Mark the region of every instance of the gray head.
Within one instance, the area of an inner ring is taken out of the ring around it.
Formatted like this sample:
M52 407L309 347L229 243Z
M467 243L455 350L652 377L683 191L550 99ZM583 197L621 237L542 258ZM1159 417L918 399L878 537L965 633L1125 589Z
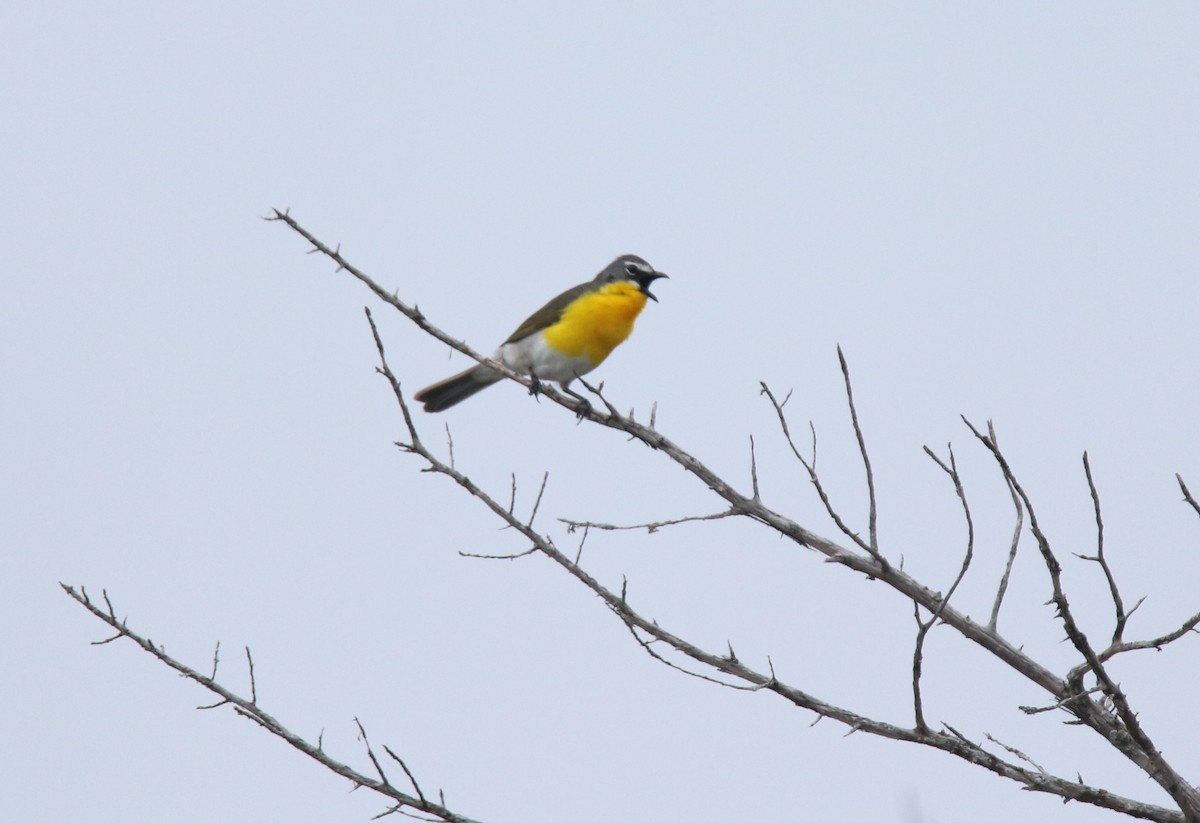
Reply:
M649 291L649 285L659 278L667 278L666 274L656 271L649 263L639 256L628 254L617 257L596 276L595 282L602 283L610 283L622 280L628 280L633 282L638 286L639 290L649 298L657 302L657 297Z

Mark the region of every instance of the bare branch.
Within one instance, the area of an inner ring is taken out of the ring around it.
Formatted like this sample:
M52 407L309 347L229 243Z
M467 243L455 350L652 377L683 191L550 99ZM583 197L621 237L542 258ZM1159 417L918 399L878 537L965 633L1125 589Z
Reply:
M548 479L548 471L544 473L541 485L528 521L526 525L531 527L541 503Z
M366 749L369 758L375 767L380 780L385 786L392 786L384 771L371 746L366 732L359 718L355 717L354 721L359 731L360 737Z
M386 753L399 764L405 773L418 797L423 802L427 801L415 777L402 758L396 754L385 744L383 747Z
M928 728L924 715L923 702L921 690L921 682L923 659L923 648L924 640L932 623L924 623L920 617L920 605L914 601L913 606L913 616L918 626L918 630L912 660L912 674L911 679L914 710L914 726L918 731L927 732Z
M1189 818L1200 820L1200 793L1168 764L1146 733L1121 688L1113 681L1075 619L1061 585L1061 567L1051 548L1047 537L1040 527L1030 499L1014 476L1006 460L992 439L982 434L964 417L964 421L973 433L991 452L995 460L1018 493L1029 515L1030 527L1051 579L1054 603L1060 620L1070 640L1102 687L1102 691L1115 707L1121 726L1116 729L1104 721L1105 709L1085 697L1080 676L1068 681L1070 690L1079 695L1080 700L1070 703L1072 712L1086 703L1092 709L1079 718L1103 734L1115 746L1141 767L1167 791Z
M948 445L949 457L948 465L926 446L924 451L950 478L962 506L967 529L967 542L963 561L957 575L935 611L931 615L927 621L922 622L919 615L919 604L914 600L914 613L918 626L918 631L914 648L912 670L912 683L914 699L914 711L916 728L923 731L927 730L924 718L921 698L920 685L924 641L929 631L939 618L966 574L973 559L974 533L973 519L957 467L952 447Z
M619 417L621 416L618 410L608 400L603 394L604 383L594 386L587 382L582 376L576 375L576 380L587 390L601 400L610 414ZM581 422L584 416L578 413L578 422Z
M636 627L627 623L626 627L640 647L655 660L670 668L692 677L721 686L737 690L750 691L758 691L761 686L732 683L691 670L668 659L654 650L651 645L657 640L647 640L640 635ZM625 598L625 592L623 588L622 597ZM731 652L731 658L734 659Z
M810 422L812 434L812 454L811 461L800 454L792 438L783 408L791 394L780 403L765 383L760 381L761 393L767 396L777 414L784 437L793 454L806 470L812 483L828 514L840 531L860 548L869 554L873 551L871 545L860 537L858 533L849 528L832 505L831 501L820 480L816 470L816 434L815 429Z
M964 421L972 432L991 452L1004 474L1018 494L1030 516L1030 527L1037 541L1051 580L1053 591L1053 602L1070 639L1085 659L1092 660L1096 659L1096 654L1075 621L1061 584L1061 566L1050 547L1048 539L1041 530L1030 500L1014 476L1006 460L993 439L982 433L963 416Z
M327 755L319 744L315 745L295 734L251 700L240 697L212 679L168 655L148 639L130 630L123 622L116 619L110 603L108 612L94 605L82 591L77 592L72 586L59 583L64 591L96 617L164 664L221 698L217 705L231 704L236 714L251 720L329 770L349 780L356 786L366 788L388 798L399 807L406 807L430 815L433 819L450 823L480 823L476 820L453 812L442 803L433 803L421 797L410 796L383 780L370 777Z
M1023 752L998 740L990 734L985 733L986 739L1000 746L1013 755L1037 769L1039 773L1048 774L1048 772L1039 764Z
M752 492L752 499L757 502L761 500L757 470L754 438L751 434L749 438L750 446L751 468Z
M535 553L538 550L534 547L521 552L506 554L491 554L473 553L461 551L458 552L459 556L467 558L491 560L513 560L525 557Z
M1096 556L1075 555L1081 559L1099 562L1107 581L1115 612L1115 627L1111 642L1116 645L1121 642L1128 616L1125 611L1122 599L1115 579L1104 553L1104 530L1099 496L1093 477L1087 452L1085 450L1082 460L1089 489L1093 503L1097 532L1097 552Z
M954 486L955 492L962 505L964 518L967 531L967 540L963 560L958 573L929 622L931 623L938 619L956 590L964 578L969 568L973 558L974 536L975 538L973 519L957 467L952 447L948 445L949 457L949 466L926 447L926 452L950 478Z
M1179 485L1184 496L1184 500L1188 503L1197 514L1200 515L1200 505L1190 492L1181 475L1177 473L1176 478Z
M445 429L448 451L448 456L449 462L452 467L455 465L454 448L454 444L449 424L448 422L443 425L445 425Z
M869 538L872 555L881 563L886 563L879 552L877 529L877 510L873 472L861 427L858 420L847 362L839 344L837 350L838 357L844 379L846 394L853 427L865 470L869 503Z
M686 516L681 518L630 525L618 525L589 521L578 521L561 517L557 519L568 527L568 533L573 532L579 528L613 531L624 530L639 530L644 529L651 534L665 527L686 523L718 520L742 515L744 513L730 509L706 515Z
M577 565L580 563L584 545L590 532L590 527L585 525L583 528L583 533L580 539L573 562Z
M248 666L251 692L251 696L250 700L251 704L257 704L257 699L256 684L254 666L249 647L246 645L245 650Z
M1078 699L1074 695L1046 706L1039 707L1024 705L1017 707L1023 712L1030 715L1066 709L1071 702ZM1094 686L1083 692L1088 695L1102 692L1101 686Z
M367 306L364 309L380 359L381 364L376 371L387 379L400 406L404 417L406 426L412 438L412 444L396 443L401 448L407 450L419 445L419 437L416 432L409 409L403 398L403 393L399 382L387 363L382 341L370 310ZM300 232L306 236L305 232Z
M999 614L1015 561L1024 524L1024 511L1020 498L1015 489L1006 476L1005 483L1010 493L1016 514L1016 519L1006 565L999 584L988 625L989 630L997 632ZM988 428L990 440L998 445L998 441L992 423L988 420Z
M1181 638L1187 634L1197 631L1197 627L1200 623L1200 611L1190 617L1178 628L1168 633L1153 639L1138 641L1125 641L1113 644L1099 655L1101 660L1105 661L1118 654L1134 650L1153 649L1160 651L1164 646Z

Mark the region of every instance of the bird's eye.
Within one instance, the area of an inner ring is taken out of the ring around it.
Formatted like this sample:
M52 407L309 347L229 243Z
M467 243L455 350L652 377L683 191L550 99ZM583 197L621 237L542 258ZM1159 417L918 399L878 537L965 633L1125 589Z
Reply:
M633 263L627 263L625 266L626 272L630 275L634 275L638 274L641 270L637 264Z

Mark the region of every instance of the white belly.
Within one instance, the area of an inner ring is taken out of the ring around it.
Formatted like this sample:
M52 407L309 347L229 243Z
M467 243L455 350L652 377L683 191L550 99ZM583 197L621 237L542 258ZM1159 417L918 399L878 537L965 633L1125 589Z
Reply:
M587 373L595 367L586 355L569 356L556 351L548 346L542 333L538 332L520 340L502 345L492 357L519 373L536 377L541 380L558 382L564 386L576 377Z

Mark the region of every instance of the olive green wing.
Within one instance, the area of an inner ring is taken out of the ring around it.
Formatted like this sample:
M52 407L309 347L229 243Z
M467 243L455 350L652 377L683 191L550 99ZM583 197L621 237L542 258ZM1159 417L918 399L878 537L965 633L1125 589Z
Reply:
M589 281L561 293L529 317L505 340L505 344L519 341L552 325L560 319L566 307L583 294L595 287L595 281Z

